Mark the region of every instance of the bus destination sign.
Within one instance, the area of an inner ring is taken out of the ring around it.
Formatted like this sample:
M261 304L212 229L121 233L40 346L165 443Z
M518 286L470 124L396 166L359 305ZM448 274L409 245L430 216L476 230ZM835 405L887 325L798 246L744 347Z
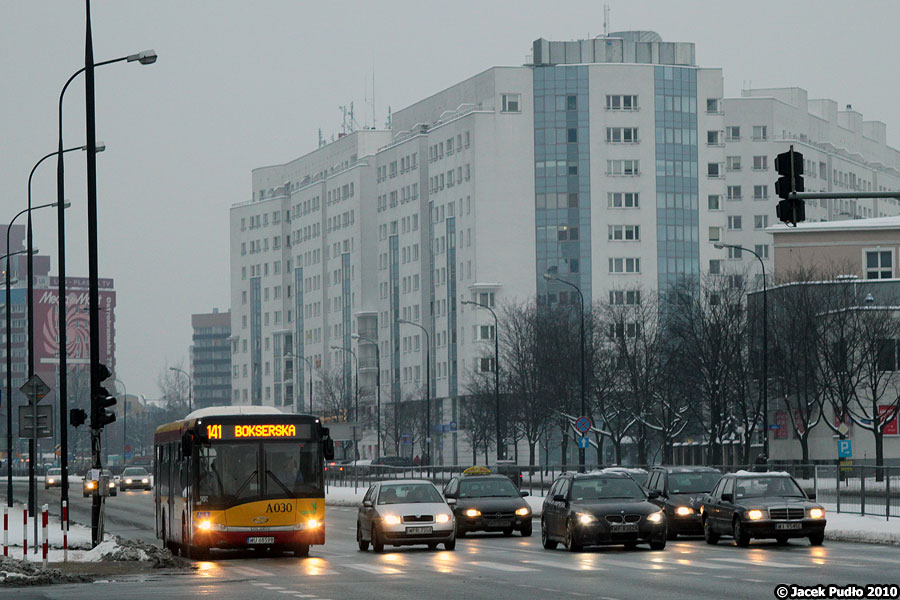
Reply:
M309 439L312 433L311 428L308 424L272 423L237 424L229 423L227 424L206 424L204 432L208 440L237 440L260 439Z

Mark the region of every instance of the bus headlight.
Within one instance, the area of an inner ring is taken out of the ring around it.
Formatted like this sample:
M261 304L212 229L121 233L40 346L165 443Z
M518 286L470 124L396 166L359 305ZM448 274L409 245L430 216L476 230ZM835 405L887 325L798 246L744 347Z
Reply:
M199 523L197 527L200 530L206 531L210 530L212 526L211 521L207 520L204 520L200 522Z
M479 510L470 508L465 511L465 515L468 517L472 517L472 518L476 517L481 516L481 512Z
M818 508L811 508L809 514L811 519L819 519L824 518L825 514L824 509Z
M528 508L522 507L524 508L517 509L515 514L518 516L527 516L531 513L530 512Z
M391 514L387 514L383 518L384 523L388 525L396 525L400 524L401 520L399 516Z
M693 514L693 508L688 507L684 506L680 506L675 510L676 515L681 516L687 516Z
M450 521L450 515L448 514L440 513L442 514L437 514L435 518L436 523L446 523Z
M307 529L315 529L319 527L320 525L319 521L315 519L311 519L307 521L306 525Z
M660 523L663 519L663 511L658 511L647 516L647 520L652 523Z
M748 511L747 516L749 520L759 520L763 518L764 514L762 510L756 509Z

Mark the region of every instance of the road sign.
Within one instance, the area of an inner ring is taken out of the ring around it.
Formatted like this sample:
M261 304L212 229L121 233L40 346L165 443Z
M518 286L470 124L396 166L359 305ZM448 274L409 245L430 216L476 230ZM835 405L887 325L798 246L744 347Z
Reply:
M843 439L838 441L838 458L852 458L852 445L850 439Z
M451 421L449 424L449 428L450 432L456 432L457 430L457 424L455 421Z
M129 445L125 445L124 447L124 451L125 453L129 453L132 451L132 447Z
M25 406L19 406L18 417L19 437L29 439L36 437L41 438L53 438L53 406L49 405ZM33 420L37 418L37 436L34 435Z
M591 427L591 422L589 418L585 416L580 416L575 422L575 428L578 432L583 434L588 432Z
M125 460L128 460L132 458L132 454L130 451L126 451L123 455Z
M586 449L590 447L589 439L585 436L581 436L577 438L577 440L578 448L582 449Z
M29 400L32 403L37 403L47 395L51 390L47 384L36 374L30 377L19 389Z

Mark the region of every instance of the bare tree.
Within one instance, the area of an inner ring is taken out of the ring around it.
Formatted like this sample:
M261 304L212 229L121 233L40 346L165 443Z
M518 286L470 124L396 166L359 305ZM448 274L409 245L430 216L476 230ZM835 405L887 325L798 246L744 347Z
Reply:
M321 389L318 393L317 404L319 405L323 417L329 420L343 422L348 421L353 413L354 397L352 386L348 386L342 368L338 366L329 370L319 368L318 375L321 382Z
M174 420L184 417L188 413L190 393L190 382L188 378L171 369L174 368L184 371L184 361L182 360L174 365L165 364L159 372L157 378L157 385L166 403L166 411L170 413Z

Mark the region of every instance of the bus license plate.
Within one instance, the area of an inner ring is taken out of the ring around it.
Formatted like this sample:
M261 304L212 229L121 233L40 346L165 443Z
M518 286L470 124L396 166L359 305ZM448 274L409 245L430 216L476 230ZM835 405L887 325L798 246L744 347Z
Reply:
M777 531L778 530L788 530L801 529L803 524L799 523L776 523L775 527Z
M616 525L612 526L611 531L613 533L634 533L639 531L637 524L624 524L620 525Z
M270 537L247 537L247 544L273 544L275 541L274 535Z
M434 531L430 525L426 527L406 527L406 534L430 534Z

